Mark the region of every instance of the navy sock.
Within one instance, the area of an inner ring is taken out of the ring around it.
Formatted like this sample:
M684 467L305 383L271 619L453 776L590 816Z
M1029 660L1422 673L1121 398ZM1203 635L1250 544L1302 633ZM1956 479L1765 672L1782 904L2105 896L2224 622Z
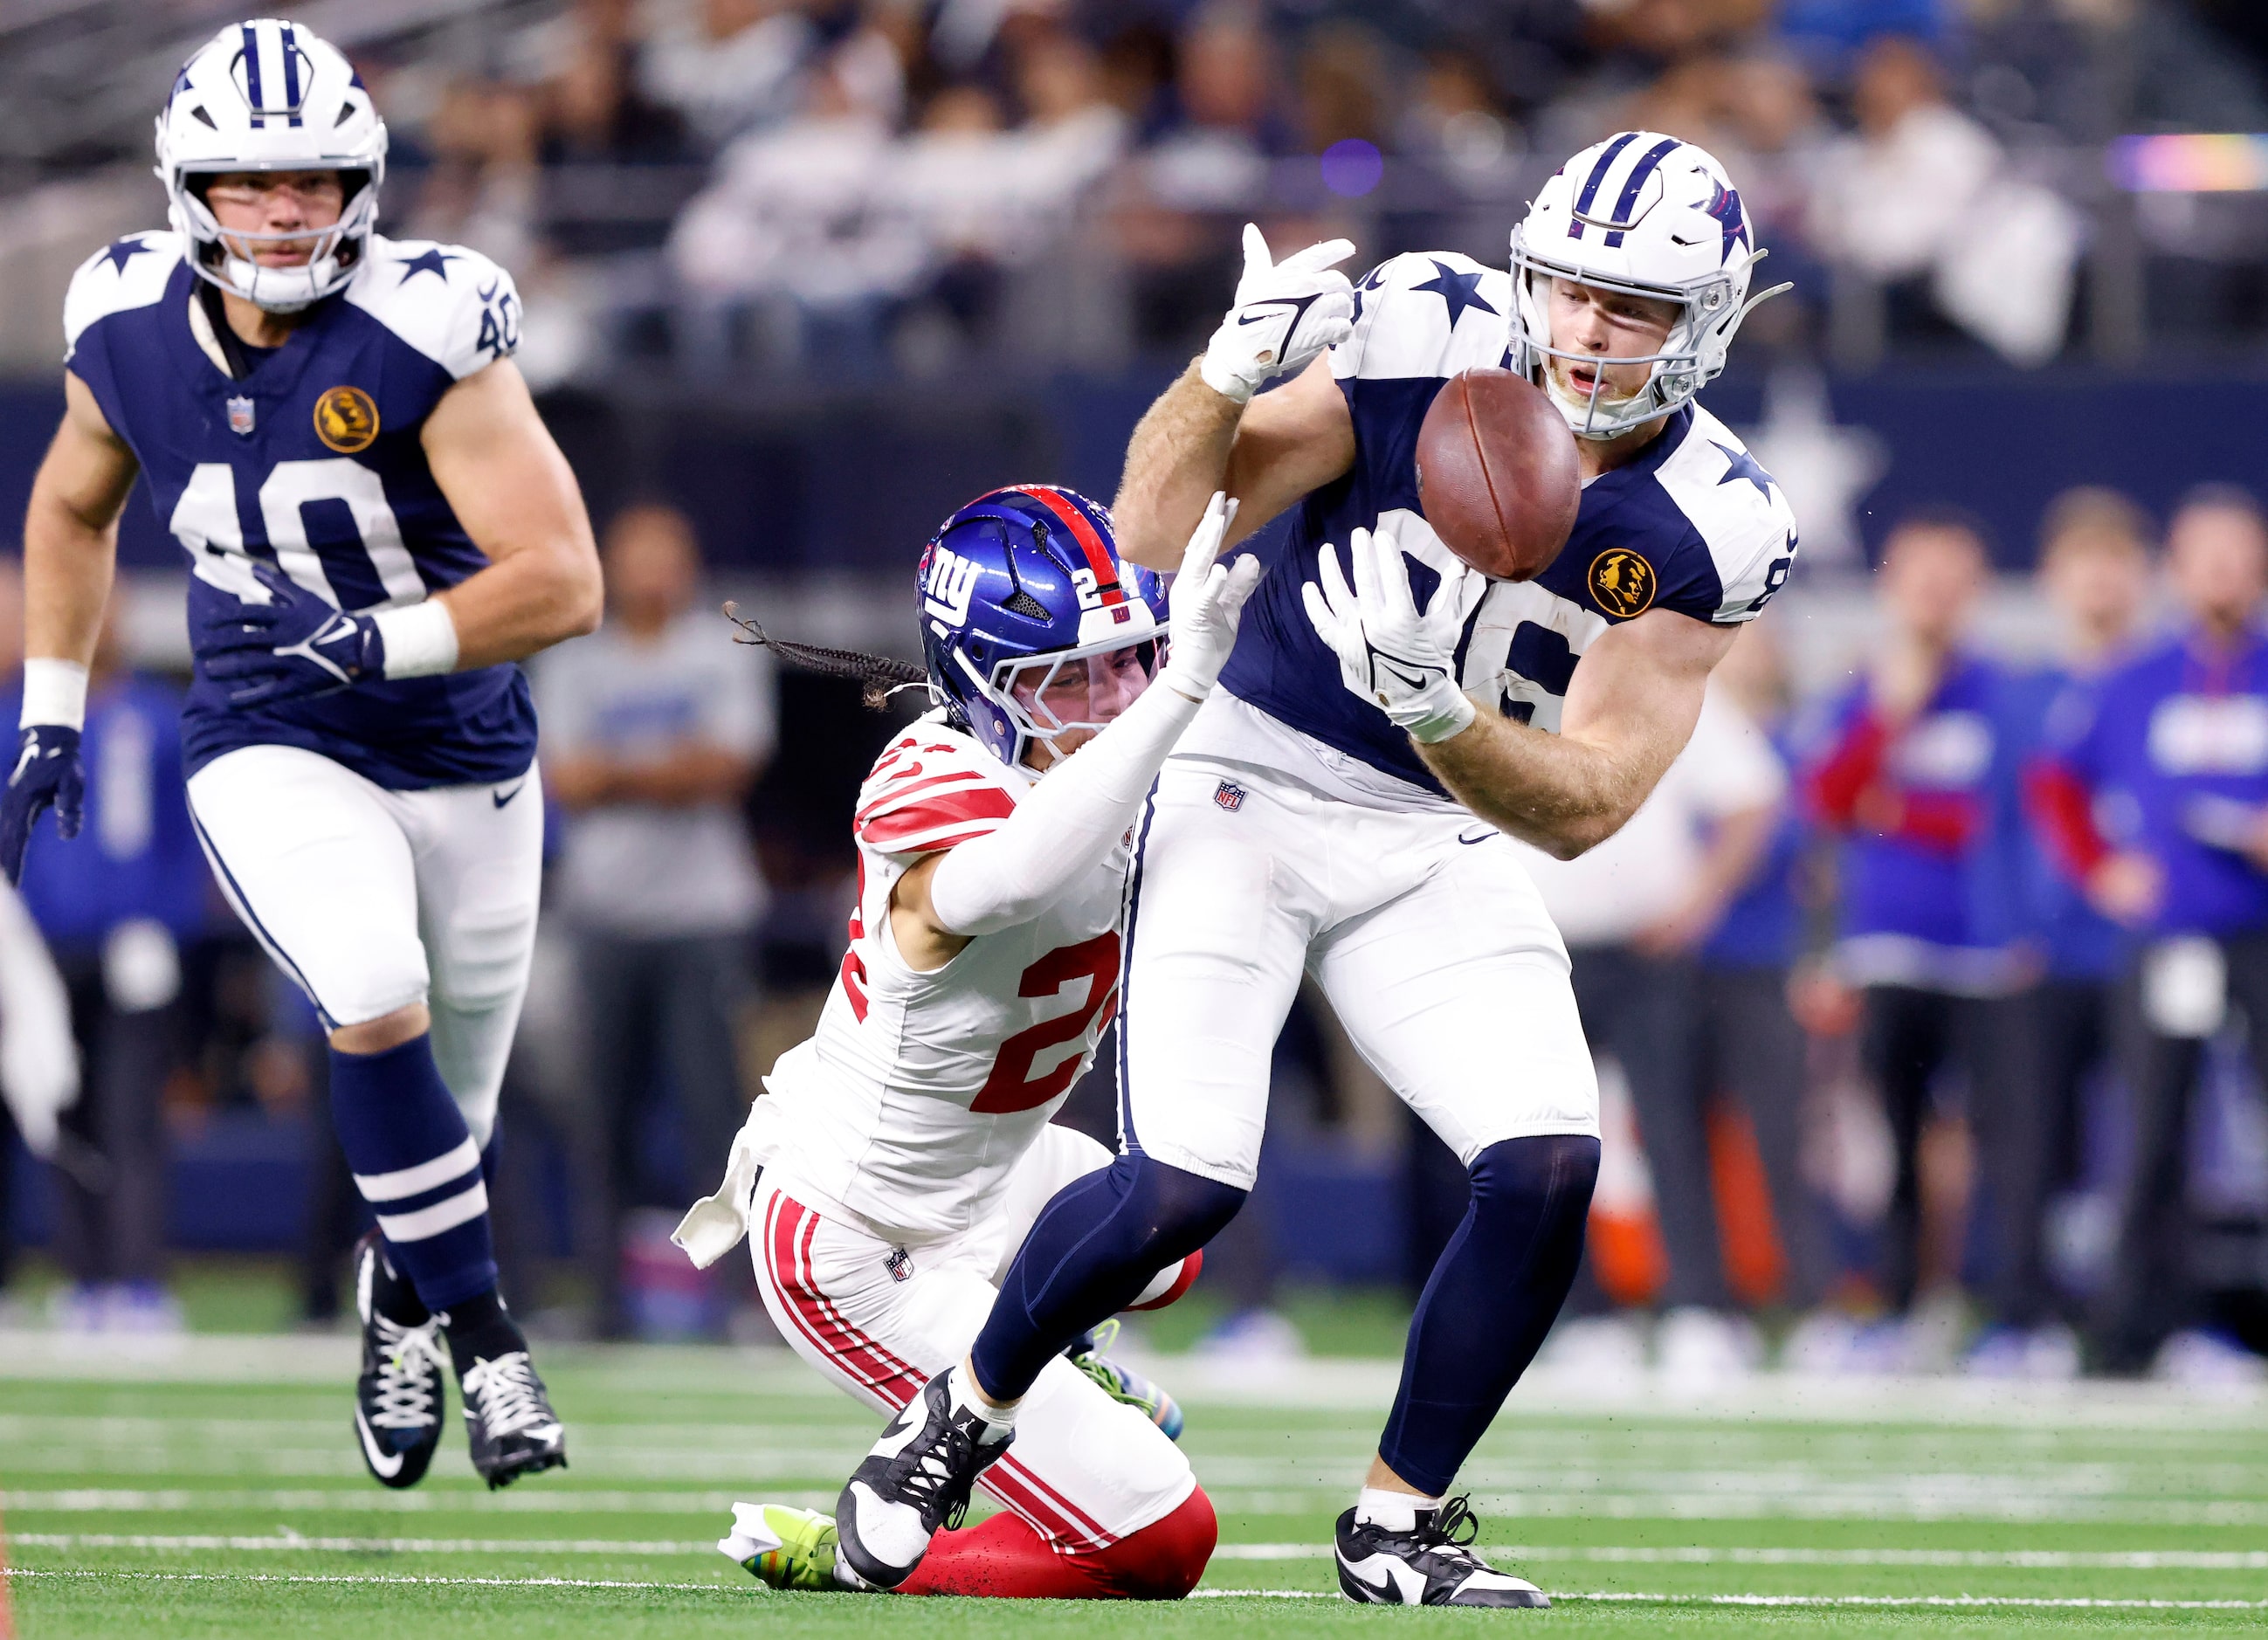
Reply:
M1066 1185L1043 1209L1012 1264L970 1355L979 1386L993 1399L1012 1400L1025 1394L1049 1360L1086 1331L1128 1306L1161 1269L1200 1248L1234 1217L1247 1192L1135 1154Z
M358 1189L373 1209L392 1262L430 1310L446 1310L495 1288L497 1282L480 1154L433 1059L429 1035L423 1034L394 1048L369 1055L331 1051L331 1094L335 1129Z
M525 1336L505 1308L500 1297L493 1288L452 1306L445 1317L444 1331L455 1370L460 1379L480 1359L495 1360L527 1348Z
M1582 1136L1549 1136L1500 1142L1483 1151L1471 1170L1471 1197L1467 1213L1429 1278L1411 1324L1400 1385L1379 1453L1398 1477L1431 1496L1443 1496L1547 1335L1572 1284L1582 1252L1585 1224L1601 1157L1598 1140Z

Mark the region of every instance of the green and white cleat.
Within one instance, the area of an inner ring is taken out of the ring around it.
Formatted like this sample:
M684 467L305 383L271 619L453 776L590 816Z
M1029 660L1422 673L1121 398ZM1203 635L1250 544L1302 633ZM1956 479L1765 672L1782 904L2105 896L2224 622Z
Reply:
M829 1591L855 1586L837 1578L837 1529L833 1517L814 1511L781 1504L735 1503L733 1531L717 1548L773 1590Z
M1121 1324L1115 1317L1099 1325L1065 1352L1071 1364L1118 1402L1132 1407L1158 1426L1168 1438L1177 1442L1185 1424L1182 1412L1171 1395L1158 1385L1108 1356L1107 1351L1117 1338Z

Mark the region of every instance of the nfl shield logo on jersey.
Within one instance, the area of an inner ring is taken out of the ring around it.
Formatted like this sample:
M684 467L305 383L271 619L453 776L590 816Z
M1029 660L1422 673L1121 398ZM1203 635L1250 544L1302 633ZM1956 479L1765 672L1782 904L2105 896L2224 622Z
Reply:
M886 1269L895 1282L902 1283L909 1279L914 1273L914 1266L907 1249L902 1246L893 1247L884 1261Z
M1214 795L1214 801L1226 811L1233 812L1239 810L1247 794L1243 788L1226 779L1219 782Z
M240 436L249 436L254 429L254 401L249 397L231 397L226 401L227 420L231 430Z

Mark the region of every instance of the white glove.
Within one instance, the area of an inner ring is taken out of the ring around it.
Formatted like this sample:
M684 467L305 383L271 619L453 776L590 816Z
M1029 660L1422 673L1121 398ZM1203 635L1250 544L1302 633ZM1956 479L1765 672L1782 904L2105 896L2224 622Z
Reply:
M1444 576L1423 614L1416 607L1404 555L1389 534L1356 528L1349 542L1355 586L1351 593L1329 543L1319 551L1320 586L1309 582L1302 592L1310 622L1339 658L1344 682L1351 692L1380 707L1394 723L1421 742L1432 744L1460 732L1473 721L1476 710L1457 684L1454 657L1465 621L1486 590L1486 577L1465 566Z
M0 1092L29 1148L35 1155L52 1158L56 1148L59 1114L76 1101L79 1092L79 1064L66 990L37 929L14 891L0 885Z
M1247 555L1230 566L1217 563L1227 531L1237 511L1237 503L1216 491L1187 547L1184 558L1168 592L1169 634L1167 666L1160 680L1192 701L1202 701L1210 694L1233 646L1241 609L1262 573L1257 557Z
M1206 385L1238 403L1246 403L1262 385L1278 375L1299 372L1321 354L1351 335L1355 308L1351 283L1333 266L1353 254L1353 243L1340 239L1314 245L1275 264L1257 224L1248 224L1243 231L1244 265L1233 305L1211 339L1200 369Z

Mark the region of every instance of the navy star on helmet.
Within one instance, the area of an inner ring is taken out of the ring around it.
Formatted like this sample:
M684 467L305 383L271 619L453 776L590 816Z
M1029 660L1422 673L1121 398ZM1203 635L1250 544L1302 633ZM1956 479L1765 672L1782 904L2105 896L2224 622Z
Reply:
M1695 144L1654 132L1626 130L1575 155L1546 183L1510 239L1514 293L1509 364L1544 387L1579 437L1606 439L1674 411L1722 371L1733 336L1749 312L1790 284L1749 296L1752 272L1766 253L1756 246L1737 194L1719 161ZM1565 387L1548 364L1554 358L1595 364L1599 357L1553 346L1546 294L1552 277L1674 304L1679 311L1660 353L1606 362L1650 364L1646 387L1624 399L1605 398L1603 374L1587 394Z
M290 20L257 18L227 26L188 59L156 121L156 173L168 191L170 224L185 239L195 271L217 286L272 313L296 312L342 289L360 263L374 224L387 145L387 131L358 75L339 50ZM203 195L214 176L224 173L332 170L339 172L346 196L339 223L315 234L229 232L225 238ZM303 240L316 239L313 256L302 267L264 267L242 252L264 241Z
M1075 730L1097 731L1101 722L1061 718L1050 706L1052 687L1066 668L1122 651L1153 677L1161 658L1168 615L1162 583L1153 572L1120 558L1107 509L1074 491L1045 485L1020 485L991 491L956 511L931 539L917 571L924 658L932 690L946 702L950 717L1005 765L1018 766L1035 740L1054 747L1059 736Z

